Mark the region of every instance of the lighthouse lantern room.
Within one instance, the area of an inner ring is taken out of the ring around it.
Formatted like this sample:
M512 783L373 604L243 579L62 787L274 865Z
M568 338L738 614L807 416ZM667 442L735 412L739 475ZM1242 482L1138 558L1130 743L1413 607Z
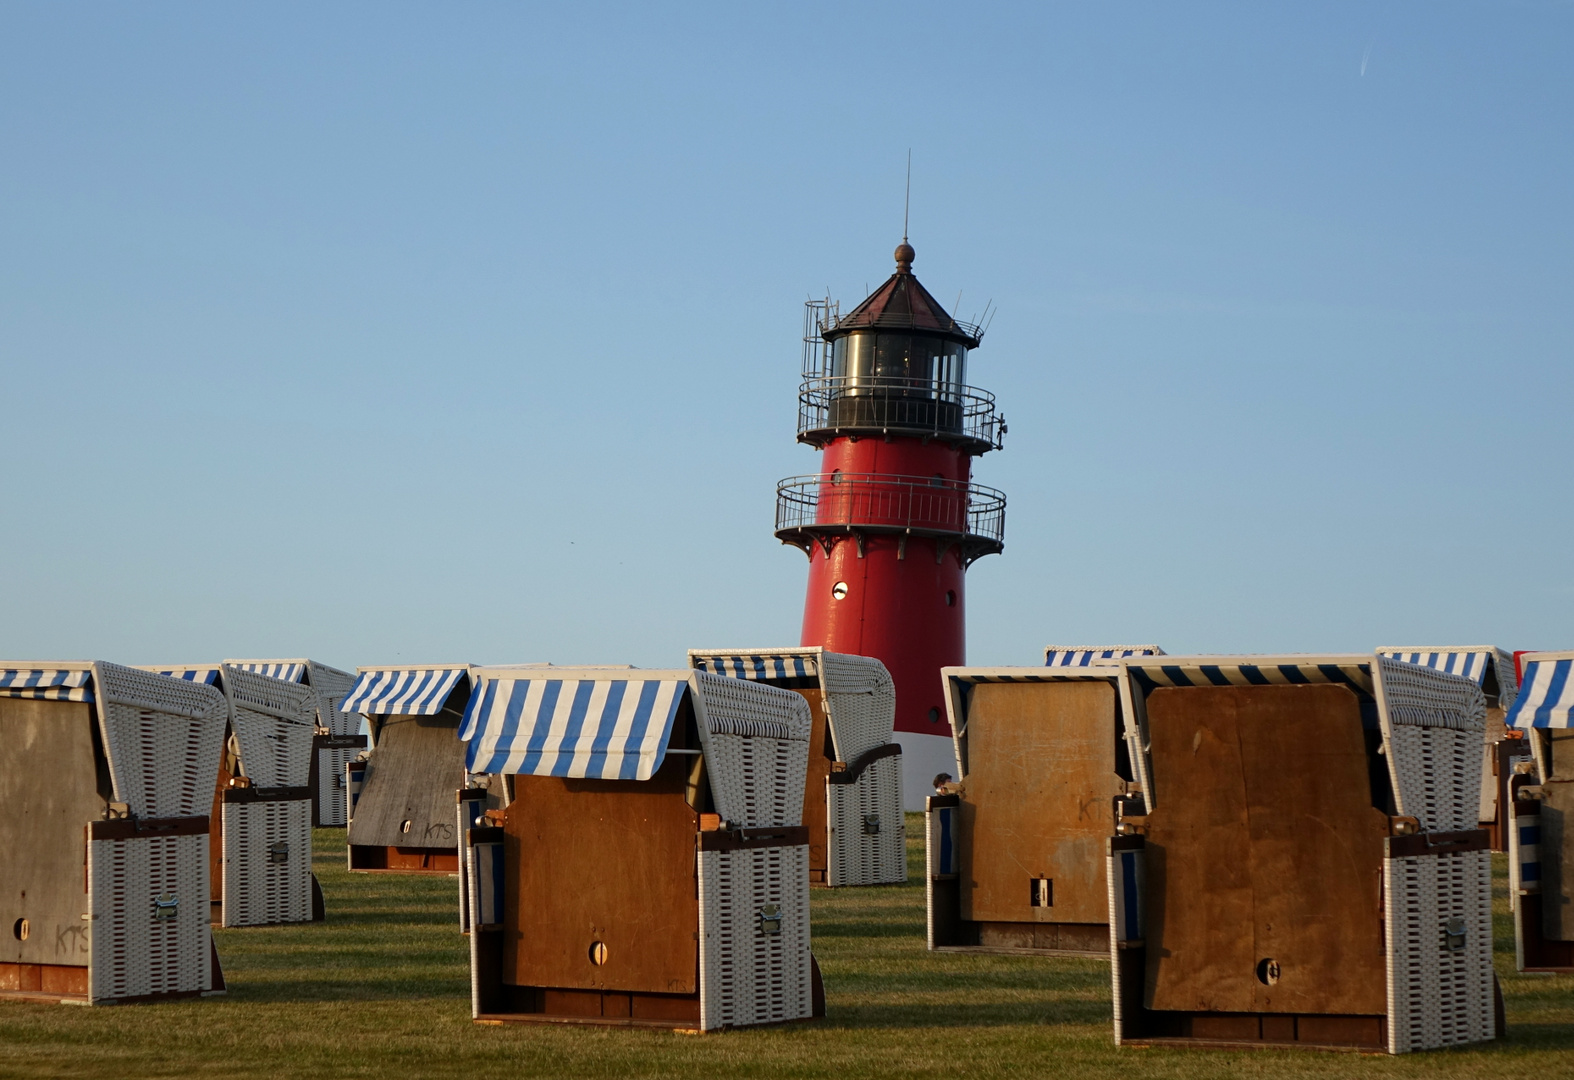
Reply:
M953 319L911 272L915 252L905 239L896 250L896 272L845 317L831 301L811 301L806 308L804 368L799 398L798 440L822 451L821 472L782 480L777 491L776 536L804 551L811 560L801 644L880 659L891 673L897 691L895 738L902 744L906 808L919 810L936 774L955 772L951 735L942 696L941 668L965 663L964 573L975 559L1003 550L1005 495L971 481L972 458L1001 446L1006 427L991 394L966 384L967 361L982 339L982 327Z

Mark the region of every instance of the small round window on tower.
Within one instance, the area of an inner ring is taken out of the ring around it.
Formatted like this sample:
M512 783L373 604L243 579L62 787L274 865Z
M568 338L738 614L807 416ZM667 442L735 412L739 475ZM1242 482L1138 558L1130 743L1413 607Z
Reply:
M831 473L830 482L834 485L838 485L842 482L843 476L842 470L836 469Z
M928 716L929 722L933 724L938 723L940 718L940 710L936 707L932 707L929 709Z
M832 586L831 593L834 599L839 600L844 599L848 594L848 585L842 581L838 581Z

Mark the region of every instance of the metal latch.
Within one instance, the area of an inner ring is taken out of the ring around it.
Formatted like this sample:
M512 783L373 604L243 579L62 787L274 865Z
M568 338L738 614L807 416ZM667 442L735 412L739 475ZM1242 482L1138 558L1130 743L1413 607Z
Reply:
M1465 948L1467 939L1467 921L1461 917L1455 917L1448 920L1443 926L1445 947L1448 951L1459 952Z
M269 847L269 862L275 864L281 864L288 862L289 852L289 846L287 842L280 841L273 844Z
M167 921L174 920L178 914L178 897L172 893L165 893L154 898L154 921Z
M863 817L863 834L872 836L880 834L880 816L877 814L865 814Z
M780 906L775 904L766 904L759 909L760 930L763 935L780 935L782 927L782 916Z

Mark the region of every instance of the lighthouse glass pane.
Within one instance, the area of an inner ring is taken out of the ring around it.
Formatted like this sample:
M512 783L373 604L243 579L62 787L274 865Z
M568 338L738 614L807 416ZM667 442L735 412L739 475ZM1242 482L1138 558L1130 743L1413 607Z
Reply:
M844 381L837 388L843 392L867 393L876 388L889 392L898 391L901 397L938 397L955 401L965 380L966 347L958 343L921 335L856 333L837 340L832 348L832 376Z

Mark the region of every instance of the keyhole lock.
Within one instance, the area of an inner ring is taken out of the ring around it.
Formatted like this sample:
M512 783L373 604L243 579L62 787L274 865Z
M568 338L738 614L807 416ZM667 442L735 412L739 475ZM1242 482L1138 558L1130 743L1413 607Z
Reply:
M588 953L590 961L594 966L602 966L606 963L608 956L608 950L606 945L600 941L595 941L590 945Z
M1278 961L1272 958L1265 958L1258 962L1256 970L1256 976L1259 982L1267 986L1276 985L1280 978L1281 970Z

